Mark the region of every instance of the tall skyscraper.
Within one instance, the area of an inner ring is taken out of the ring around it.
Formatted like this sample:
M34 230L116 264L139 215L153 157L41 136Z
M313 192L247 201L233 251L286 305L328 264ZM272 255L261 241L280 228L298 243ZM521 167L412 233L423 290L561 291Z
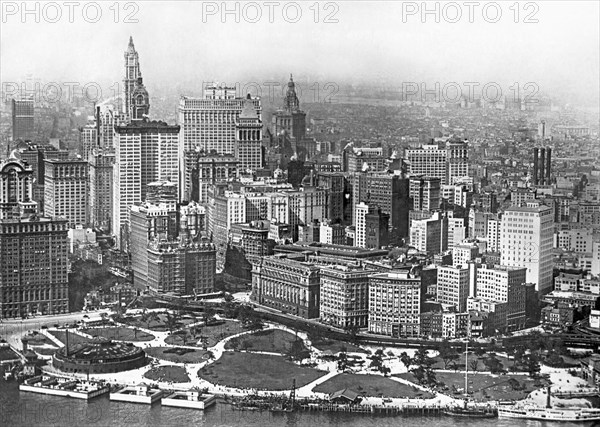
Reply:
M235 88L210 85L205 88L203 98L193 98L184 96L180 99L179 110L179 123L181 127L179 143L179 158L181 163L180 186L180 196L182 200L189 200L192 184L192 171L188 168L189 164L186 160L190 152L201 151L207 154L223 155L227 154L236 155L237 128L240 123L239 117L246 103L247 98L236 97ZM260 98L250 98L255 108L258 120L262 121L262 110Z
M85 126L79 129L80 135L80 146L82 158L86 161L88 161L91 151L96 147L98 143L97 126L94 120L90 120Z
M283 109L277 111L273 116L272 120L273 130L273 134L278 135L283 132L294 138L296 143L297 144L304 139L306 132L306 113L300 109L300 103L296 93L295 84L291 75L290 76L290 81L288 82L286 94L283 101Z
M420 177L410 177L409 182L409 190L412 203L411 209L417 211L431 211L438 210L440 207L441 196L440 198L441 182L441 178L418 176Z
M0 164L0 205L2 209L2 216L0 220L0 303L0 317L4 318L20 316L28 314L56 314L68 312L68 251L67 220L40 217L37 213L37 204L31 199L32 169L15 157L14 153Z
M178 166L177 151L180 127L176 125L169 125L163 122L142 120L135 120L126 125L115 126L115 161L113 169L113 215L112 228L119 244L124 244L123 237L128 232L127 227L129 220L129 208L135 204L143 201L142 197L147 193L147 184L157 181L168 181L176 183L178 179Z
M248 94L243 108L236 121L236 137L235 152L241 172L246 173L246 171L255 171L263 167L262 129L262 123L254 105L251 96Z
M390 215L389 228L393 232L392 238L408 236L409 232L408 215L409 217L409 180L400 174L378 173L357 173L352 176L353 197L352 197L354 205L361 202L365 202L370 205L376 205L380 207L383 213Z
M130 37L128 47L124 54L124 58L125 74L123 82L124 88L123 113L131 120L142 120L144 115L148 115L149 104L148 94L142 82L142 78L139 61L139 57L134 45L132 37Z
M538 200L528 201L524 207L513 206L505 211L501 221L500 240L501 263L503 266L522 267L527 268L526 277L527 283L536 283L536 290L542 295L552 291L553 259L552 255L554 222L552 208L542 205Z
M57 159L45 159L44 210L44 214L49 217L54 218L62 218L66 219L70 228L74 228L77 225L88 225L88 197L89 193L88 188L89 179L88 174L88 165L87 161L80 159L61 160Z
M355 237L354 246L359 247L366 248L366 235L367 231L366 224L366 217L369 212L369 207L366 203L362 202L356 205L355 212Z
M30 140L34 135L34 99L32 95L28 97L24 97L20 99L12 99L12 128L13 142L19 139Z
M458 312L465 312L467 307L467 300L469 296L470 279L469 268L446 266L438 266L437 294L437 301L442 303L454 305Z
M104 229L106 231L111 231L113 200L113 169L115 158L114 152L111 147L111 150L93 149L91 152L88 160L89 164L89 219L92 226Z
M427 144L418 149L406 149L406 157L411 175L423 175L433 177L440 178L442 185L453 184L458 180L469 175L469 152L468 143L457 141L448 141L441 143Z

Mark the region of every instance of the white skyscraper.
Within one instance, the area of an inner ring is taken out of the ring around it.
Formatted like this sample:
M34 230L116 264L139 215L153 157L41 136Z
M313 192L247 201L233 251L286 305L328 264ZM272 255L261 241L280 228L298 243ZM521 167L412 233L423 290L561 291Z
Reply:
M442 266L438 267L437 300L442 303L454 305L459 312L466 311L469 294L470 276L468 267L464 268L459 267Z
M369 207L366 203L362 202L356 205L355 214L355 239L354 246L359 247L366 247L366 216L369 212Z
M526 278L527 282L536 284L536 290L543 294L550 292L552 288L552 274L553 270L552 259L553 235L553 212L551 208L541 205L539 201L534 200L529 202L523 207L513 206L505 211L501 222L500 239L501 265L506 266L523 267L527 268Z
M132 205L143 201L146 195L147 185L152 182L161 181L169 181L177 184L178 172L178 165L177 152L179 133L179 125L169 125L163 122L135 121L127 125L116 126L114 139L115 149L115 161L113 169L113 225L112 229L117 238L117 243L122 244L124 228L129 223L129 210Z
M212 85L204 88L204 98L181 97L179 105L179 123L181 127L179 150L179 156L181 167L181 181L180 196L183 200L189 197L191 189L191 171L186 169L186 153L195 150L199 150L209 154L214 151L218 155L231 154L236 155L236 131L245 119L249 119L249 113L245 114L240 122L240 115L247 102L245 97L236 97L235 88L216 86ZM251 127L253 131L260 130L253 125L262 122L262 110L260 98L249 99L256 109L256 117L252 117L252 123L244 123ZM244 140L242 148L246 146L246 140ZM246 153L242 157L246 158Z

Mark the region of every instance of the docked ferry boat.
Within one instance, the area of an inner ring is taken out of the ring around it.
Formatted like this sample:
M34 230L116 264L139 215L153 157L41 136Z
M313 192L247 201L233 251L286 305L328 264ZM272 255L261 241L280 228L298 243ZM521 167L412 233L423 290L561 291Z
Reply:
M498 416L500 417L547 421L578 422L600 421L600 409L594 408L553 408L551 404L551 390L549 386L547 389L547 403L546 407L533 406L525 405L521 406L515 405L498 405Z
M530 407L524 407L506 406L500 405L498 408L498 417L526 419L532 420L549 421L578 422L600 421L600 409L582 408L552 408Z

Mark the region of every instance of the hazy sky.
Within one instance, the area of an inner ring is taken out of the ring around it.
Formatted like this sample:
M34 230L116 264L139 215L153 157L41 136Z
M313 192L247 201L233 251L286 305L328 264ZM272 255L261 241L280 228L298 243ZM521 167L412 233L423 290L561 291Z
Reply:
M274 9L273 22L269 22L269 7L260 1L248 6L239 2L240 22L235 22L235 15L221 16L222 2L157 1L121 3L117 24L110 2L98 2L102 15L97 23L87 22L82 15L83 2L74 10L73 23L69 23L68 8L60 1L62 16L57 23L44 22L56 16L56 8L40 6L40 23L35 22L35 14L23 17L20 10L13 16L10 4L20 8L19 2L4 2L0 34L0 77L3 82L12 81L31 74L44 80L119 82L123 73L123 52L127 46L129 35L133 36L145 82L150 86L183 81L247 81L252 78L285 80L291 71L297 76L330 81L363 80L405 82L409 81L470 82L499 82L503 87L511 82L535 82L543 92L557 92L598 97L600 37L599 30L599 1L538 1L526 7L526 2L518 2L520 12L517 23L510 2L499 2L502 14L498 22L491 23L496 13L490 5L484 18L482 8L492 2L481 1L473 15L473 23L469 22L469 8L461 1L457 2L463 17L455 24L446 21L455 17L457 8L440 3L440 22L436 24L434 15L421 16L420 11L403 19L403 8L421 7L421 2L322 2L318 4L319 14L316 24L313 2L299 2L302 14L298 22L292 22L296 14L292 2L281 1ZM244 18L255 19L257 8L253 5L259 5L262 15L258 23L247 22ZM127 14L136 10L134 17L139 23L124 23ZM526 16L533 12L539 23L525 23ZM88 5L87 20L94 20L95 10ZM335 22L326 23L324 18L332 12ZM206 11L219 9L215 15L202 14ZM236 8L236 2L229 2L228 8ZM430 2L427 7L433 9L436 3ZM284 5L287 9L286 20L283 15Z

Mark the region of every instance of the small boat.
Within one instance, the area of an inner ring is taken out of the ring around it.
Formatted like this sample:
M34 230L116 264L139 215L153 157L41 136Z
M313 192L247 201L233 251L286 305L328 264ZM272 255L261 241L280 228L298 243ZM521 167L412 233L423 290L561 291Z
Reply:
M495 408L489 407L468 407L467 404L466 399L464 407L458 406L441 411L444 415L458 417L483 418L496 418L498 414Z

